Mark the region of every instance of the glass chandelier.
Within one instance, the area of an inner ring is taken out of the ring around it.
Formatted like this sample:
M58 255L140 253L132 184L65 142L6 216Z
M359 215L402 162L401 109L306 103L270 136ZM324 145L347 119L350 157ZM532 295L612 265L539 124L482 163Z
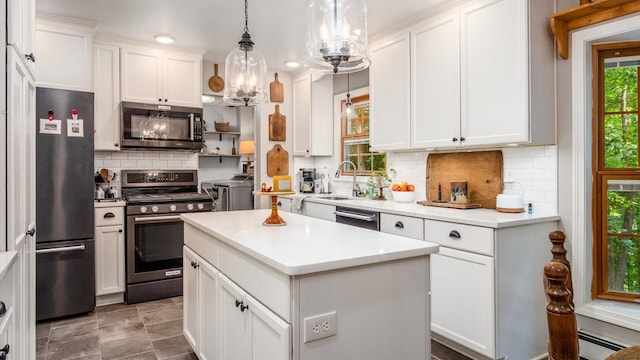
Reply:
M248 7L247 0L245 0L245 23L244 32L239 43L239 47L235 49L227 56L225 66L225 78L228 82L228 86L224 89L223 101L232 104L256 105L266 99L266 62L262 54L258 51L254 49L254 44L248 30Z
M320 70L326 73L346 73L358 71L365 69L370 65L367 46L367 28L366 5L364 0L307 0L307 31L306 40L307 58L304 63L308 67Z
M350 99L350 86L349 73L347 73L347 80L348 84L347 89L346 100L344 104L344 109L342 113L341 112L341 116L345 117L347 120L351 120L357 117L353 108L353 105Z

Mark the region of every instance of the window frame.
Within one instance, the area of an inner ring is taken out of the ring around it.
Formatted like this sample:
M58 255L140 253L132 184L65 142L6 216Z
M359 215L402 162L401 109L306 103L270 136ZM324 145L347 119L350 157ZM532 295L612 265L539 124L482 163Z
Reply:
M640 78L637 84L638 97L635 112L613 112L605 113L604 104L605 99L604 90L604 61L609 58L631 56L640 56L640 42L636 41L621 42L592 45L592 74L593 78L592 95L592 141L594 145L592 149L592 173L593 177L592 190L593 197L592 202L593 250L592 254L593 270L591 292L592 298L627 302L635 302L640 298L640 294L634 294L612 291L608 289L608 206L608 195L607 184L609 180L640 180L640 164L635 168L607 168L604 154L605 136L604 121L606 115L635 113L640 116ZM640 77L640 68L637 75Z

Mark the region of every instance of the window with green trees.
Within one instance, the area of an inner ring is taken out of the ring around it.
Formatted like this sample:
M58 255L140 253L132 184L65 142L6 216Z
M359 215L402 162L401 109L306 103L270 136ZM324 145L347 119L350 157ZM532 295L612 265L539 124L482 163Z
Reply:
M640 165L638 153L638 147L640 136L638 129L640 54L640 42L594 45L594 91L593 112L594 128L594 220L594 274L592 290L593 297L597 298L627 301L638 301L640 297Z
M370 151L369 138L369 94L352 98L352 115L348 116L342 115L341 119L342 159L351 161L356 165L357 175L370 175L377 171L386 171L386 153L382 152L374 152ZM350 175L353 171L348 163L340 171L346 175ZM343 114L346 100L341 101L341 114Z

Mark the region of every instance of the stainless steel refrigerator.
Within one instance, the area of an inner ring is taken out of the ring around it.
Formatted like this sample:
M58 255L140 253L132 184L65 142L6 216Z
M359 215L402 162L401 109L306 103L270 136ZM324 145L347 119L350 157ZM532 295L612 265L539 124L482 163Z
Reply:
M94 120L94 93L45 88L36 88L36 222L37 226L36 245L36 319L41 320L61 317L93 311L95 306L94 223L94 142L93 138Z

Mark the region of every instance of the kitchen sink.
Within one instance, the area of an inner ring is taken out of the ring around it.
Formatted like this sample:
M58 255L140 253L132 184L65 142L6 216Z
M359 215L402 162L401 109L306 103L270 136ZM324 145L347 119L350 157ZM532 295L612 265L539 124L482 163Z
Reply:
M317 197L321 199L332 200L347 200L351 199L351 197L340 195L327 195L325 196L319 196Z

